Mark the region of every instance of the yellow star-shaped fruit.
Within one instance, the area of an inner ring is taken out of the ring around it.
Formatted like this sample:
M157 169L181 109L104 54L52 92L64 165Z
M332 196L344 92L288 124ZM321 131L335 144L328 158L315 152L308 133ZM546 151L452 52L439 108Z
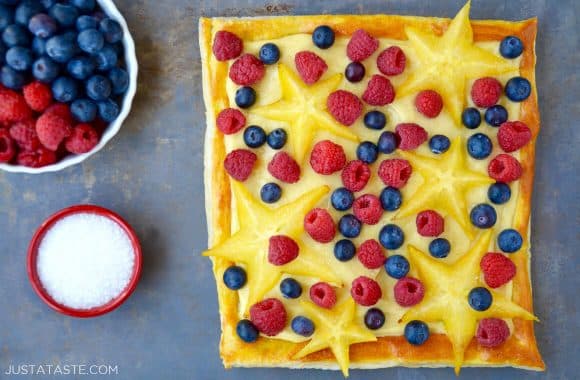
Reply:
M403 84L397 90L398 97L414 94L422 90L432 89L438 92L444 100L444 104L455 122L459 125L460 116L465 103L465 88L467 79L491 76L513 71L519 69L515 64L479 47L474 44L472 27L469 19L470 1L466 4L451 22L446 32L439 37L430 32L411 27L406 27L405 31L412 49L416 55L416 68Z
M425 295L423 301L406 312L400 321L406 323L412 320L421 320L427 322L444 322L446 333L452 344L454 356L455 371L457 375L464 360L464 352L475 334L477 323L482 318L523 318L527 320L538 320L531 313L494 291L490 289L493 299L491 306L485 311L476 311L469 305L468 294L474 287L485 286L480 281L480 260L487 251L492 232L486 231L481 234L468 252L452 265L446 264L436 260L411 245L407 248L411 267L418 270L419 276L425 287Z
M469 169L466 160L466 149L459 136L452 143L449 151L437 158L432 158L405 151L400 151L400 155L409 161L414 171L418 172L423 178L423 183L403 204L396 215L397 219L428 209L442 211L444 215L450 215L461 227L469 238L473 238L473 231L469 219L466 202L466 193L471 189L477 186L488 185L494 182L487 174L479 173Z
M307 245L297 239L303 231L303 218L330 189L326 186L318 187L304 194L292 202L274 209L266 207L256 200L243 185L238 182L232 181L232 185L240 228L228 239L203 253L206 256L219 257L246 264L249 292L245 310L250 306L261 300L268 291L273 288L280 279L283 273L308 276L340 285L340 280L319 256L320 254ZM275 235L285 235L295 240L299 247L299 253L297 258L287 264L280 266L272 265L268 260L269 238Z
M282 96L280 100L272 104L253 109L252 112L266 118L281 121L288 123L288 143L295 159L300 163L302 163L313 141L315 132L320 129L328 131L334 135L358 142L359 138L346 127L337 122L327 111L327 99L331 92L337 88L342 80L342 74L336 74L325 80L309 86L305 84L291 69L281 63L278 68Z
M363 327L354 320L355 316L356 306L354 300L349 298L331 309L325 309L317 306L310 302L303 301L301 304L307 316L313 320L315 327L315 331L307 345L302 348L294 357L298 359L312 353L326 348L330 348L336 359L345 377L348 377L350 345L357 343L376 341L377 339L370 331Z

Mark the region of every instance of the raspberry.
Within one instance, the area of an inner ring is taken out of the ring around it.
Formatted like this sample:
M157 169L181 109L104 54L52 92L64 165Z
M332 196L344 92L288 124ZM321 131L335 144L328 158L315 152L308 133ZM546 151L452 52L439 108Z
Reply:
M51 105L53 101L51 88L46 84L37 81L31 83L23 88L23 94L26 102L31 109L37 112L43 112Z
M268 165L268 170L272 176L284 182L289 183L294 183L298 181L300 177L300 167L296 161L289 155L285 152L277 152L274 156Z
M329 140L324 140L315 144L311 153L310 164L314 171L319 174L328 175L343 169L346 163L346 156L342 147L342 146L334 143Z
M216 120L216 125L219 130L223 133L227 135L234 134L241 130L245 126L246 120L245 116L238 109L230 108L226 108L219 113Z
M295 54L295 65L298 72L303 81L307 84L312 84L318 81L323 74L327 71L328 67L324 60L321 57L314 53L309 51L302 51Z
M519 179L522 174L523 169L521 165L518 160L511 156L507 154L498 154L495 158L491 160L488 166L488 172L489 176L499 182L511 182Z
M299 252L299 247L297 243L291 238L287 236L283 235L278 235L270 237L269 242L268 261L273 265L284 265L294 260L298 256Z
M373 225L378 223L382 215L383 210L379 198L374 195L370 194L365 194L355 200L353 204L353 212L356 218L362 222L369 225Z
M226 61L238 57L241 53L243 49L243 41L236 35L230 32L224 31L218 31L215 35L212 48L214 55L218 61Z
M332 116L340 123L346 126L350 126L358 119L362 112L363 105L356 95L348 91L342 90L337 90L329 95L327 102L327 107Z
M500 147L506 152L512 152L517 150L526 145L531 140L532 136L531 130L529 128L525 123L518 121L508 122L501 123L497 136Z
M489 252L485 255L480 262L480 266L483 273L486 284L492 288L497 288L509 282L516 274L516 265L508 258L500 253Z
M376 269L381 267L386 261L386 257L383 249L377 241L373 239L369 239L362 243L359 247L357 251L357 257L364 266L369 269Z
M310 211L304 218L304 228L306 231L316 242L327 243L333 240L336 233L336 230L333 219L326 209L316 208Z
M362 96L362 98L367 104L377 106L383 106L392 103L395 97L395 91L389 79L384 77L380 75L374 74L369 81L366 89Z
M419 213L416 218L416 224L418 233L422 236L427 237L435 237L440 235L444 230L444 221L443 217L436 212L432 210L427 210Z
M33 151L39 148L40 144L36 131L35 124L35 120L29 118L28 120L15 123L10 128L9 132L11 137L20 149L24 150Z
M400 306L407 307L415 305L421 302L424 296L425 290L423 284L417 279L410 277L405 277L398 280L394 287L394 296L396 301Z
M28 106L23 96L11 90L0 87L0 124L8 124L29 119L32 117L32 112Z
M44 146L39 146L37 150L31 151L21 151L18 155L16 160L19 165L25 166L33 168L37 168L49 165L55 163L57 159L56 153L43 147Z
M86 153L90 151L98 144L99 140L99 135L91 125L87 124L78 124L73 130L71 135L65 139L65 147L68 152L76 154L81 154Z
M361 190L365 187L369 180L371 174L369 166L360 160L355 160L350 162L349 162L343 170L341 176L344 187L353 192L356 192Z
M378 174L381 179L386 186L390 186L399 189L405 186L412 173L412 168L410 164L407 160L401 159L388 159L381 162L379 167Z
M246 149L236 149L229 153L226 157L224 161L224 166L229 175L236 180L243 182L249 177L253 169L255 163L258 157L252 152Z
M382 296L382 292L380 287L378 283L372 279L365 276L361 276L352 281L350 293L352 297L357 304L364 306L371 306L377 303Z
M9 133L6 129L0 129L0 163L6 163L10 162L16 153L16 150L14 142L11 137Z
M396 125L395 131L400 140L399 146L398 147L403 150L413 150L419 146L428 139L428 135L424 128L414 123L404 123Z
M41 144L49 150L56 151L62 141L72 133L72 118L68 106L64 105L54 105L47 109L36 121L36 131Z
M356 62L360 62L369 57L373 54L378 47L379 43L378 40L371 36L365 31L362 29L357 29L352 35L350 40L347 45L347 55L349 59Z
M501 95L502 91L502 86L500 82L496 79L491 77L483 77L485 78L480 78L474 81L471 91L471 96L473 101L476 106L483 108L491 107L497 103Z
M235 61L230 68L229 76L232 81L238 85L247 86L254 84L262 79L265 74L265 68L263 62L251 54L244 54Z
M443 107L443 101L440 95L436 91L430 90L426 90L419 92L415 99L415 106L418 112L429 118L433 118L437 117L440 113Z
M482 346L491 348L499 346L509 338L510 334L509 326L507 324L504 320L497 318L487 318L480 320L476 333L477 342Z
M380 72L386 75L392 76L400 74L404 71L406 63L406 57L402 49L397 46L391 46L380 53L377 59L377 65Z
M259 331L268 336L273 336L278 334L285 328L287 321L287 313L283 304L281 301L275 298L267 298L253 305L250 309L250 319Z
M331 309L336 303L337 299L335 291L329 284L323 282L319 282L311 286L309 293L311 300L317 305L324 308Z

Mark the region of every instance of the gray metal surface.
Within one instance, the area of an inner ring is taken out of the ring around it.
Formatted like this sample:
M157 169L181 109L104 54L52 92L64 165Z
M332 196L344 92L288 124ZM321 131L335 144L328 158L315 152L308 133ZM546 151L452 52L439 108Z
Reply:
M82 164L57 173L33 176L0 173L0 379L12 364L106 364L119 366L116 378L131 379L191 378L196 379L320 379L341 378L338 372L296 371L281 369L223 369L218 354L219 329L216 296L209 261L197 254L206 247L202 173L203 109L197 36L198 16L336 13L387 13L453 16L463 1L377 0L318 1L302 0L266 4L262 1L120 0L116 2L133 32L141 67L139 88L133 111L120 132L105 149ZM532 231L535 311L542 321L535 326L539 344L548 368L543 374L510 369L463 369L461 379L535 378L572 379L580 377L579 320L577 303L580 199L577 191L580 137L576 127L580 118L578 69L580 65L579 2L536 0L473 0L472 18L515 19L539 16L537 78L543 127L538 143ZM144 254L143 277L134 295L117 311L98 319L80 320L59 315L44 305L31 289L25 271L26 248L35 228L46 216L63 207L89 201L115 210L131 222L142 239ZM454 378L452 369L394 369L351 372L351 379L439 379Z

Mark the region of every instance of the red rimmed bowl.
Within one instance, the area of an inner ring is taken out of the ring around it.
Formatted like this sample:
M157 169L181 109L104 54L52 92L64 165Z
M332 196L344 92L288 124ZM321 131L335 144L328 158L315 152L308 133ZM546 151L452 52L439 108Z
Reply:
M67 315L80 318L87 318L99 316L110 312L120 306L132 293L135 289L140 278L142 266L142 253L140 244L137 236L132 227L121 217L112 211L102 207L94 205L76 205L64 209L57 212L44 221L35 233L29 245L27 259L27 271L30 282L34 290L45 303L57 312ZM89 309L77 309L66 306L55 301L44 288L37 271L37 259L39 246L48 230L53 227L56 223L64 218L76 214L93 214L104 217L118 224L125 232L131 243L135 255L133 269L129 283L121 293L106 304Z

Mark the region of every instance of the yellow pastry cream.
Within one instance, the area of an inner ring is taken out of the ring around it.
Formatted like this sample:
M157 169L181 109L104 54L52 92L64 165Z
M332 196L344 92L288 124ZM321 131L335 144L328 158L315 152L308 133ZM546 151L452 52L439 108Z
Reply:
M379 39L379 47L372 56L363 61L366 69L365 79L357 83L348 82L342 73L350 61L345 52L349 37L337 37L333 46L326 50L315 48L310 34L297 34L274 40L244 41L244 52L257 55L263 43L271 42L279 47L281 54L278 64L267 66L264 78L253 86L257 94L256 104L244 112L247 125L259 125L268 133L277 128L286 129L289 141L283 149L297 161L301 168L300 180L293 184L282 184L282 198L272 206L260 201L260 189L265 183L276 182L266 168L276 151L265 145L253 150L258 158L251 175L243 184L233 181L232 237L206 253L211 256L226 257L247 270L248 282L239 292L239 319L248 318L249 307L262 299L273 297L282 300L288 314L287 328L272 338L296 342L312 340L296 357L325 348L331 349L344 372L348 365L348 346L356 342L371 341L377 337L403 335L405 323L413 319L425 320L431 333L447 334L453 345L456 370L461 366L464 350L475 333L478 319L491 317L504 318L513 330L512 317L534 318L528 312L511 302L512 290L511 282L494 290L493 306L482 314L470 309L466 296L470 287L485 286L478 262L485 253L499 251L496 241L498 232L513 226L519 189L518 180L510 184L512 195L507 203L495 206L497 221L493 229L483 230L472 226L468 214L476 204L489 203L487 192L492 180L487 173L488 162L502 151L497 142L497 129L483 122L477 130L466 129L461 123L461 111L474 106L469 93L475 79L491 75L504 84L519 73L520 59L505 60L499 53L498 42L474 42L466 5L441 36L409 28L405 29L408 40ZM315 206L327 209L336 223L346 212L335 211L330 202L331 191L343 186L340 174L322 175L314 172L309 162L311 149L317 141L330 140L343 147L348 161L356 160L356 148L362 140L376 143L382 131L393 131L398 123L418 123L432 136L438 134L447 136L451 142L450 150L440 155L432 154L426 142L412 152L398 150L388 155L380 153L377 161L369 165L372 173L368 185L354 195L371 194L378 196L385 186L377 174L380 163L385 159L400 158L408 160L414 169L409 181L401 190L403 201L401 210L384 212L377 225L363 225L361 234L352 240L357 247L367 239L379 239L379 231L387 224L396 224L404 231L404 244L398 249L385 251L387 256L403 254L410 262L410 276L421 280L426 288L425 298L416 306L402 307L395 302L393 290L397 280L388 276L383 268L370 270L364 267L356 257L346 262L337 261L333 253L334 244L343 237L338 230L333 242L322 244L312 239L302 228L304 215ZM364 106L363 113L377 109L387 116L387 125L381 132L365 127L362 116L349 128L335 121L326 109L326 98L335 90L347 90L361 97L371 76L380 73L376 63L379 53L391 46L399 46L407 56L406 68L402 74L389 77L397 93L394 102L385 106ZM366 329L363 316L369 308L354 304L350 294L350 285L355 278L363 275L375 279L382 289L382 297L374 307L381 309L386 317L384 325L376 330ZM434 259L429 254L428 246L432 239L418 235L415 220L417 213L429 209L435 210L445 218L445 230L441 236L449 240L452 250L446 258ZM272 234L285 234L294 238L301 248L297 260L282 266L273 266L267 262L268 240ZM326 62L328 69L315 84L307 85L298 77L294 62L295 53L312 50ZM336 287L337 306L353 317L346 322L335 312L315 306L308 298L309 286L324 280ZM428 89L435 90L443 97L443 111L436 118L426 118L415 109L414 100L417 92ZM467 138L476 133L485 133L494 143L493 150L487 159L476 160L467 154ZM317 329L313 337L302 337L291 330L289 321L300 314L314 320ZM282 298L279 287L280 281L288 277L296 279L302 285L302 296L296 299ZM247 148L241 133L225 136L226 152ZM510 120L519 120L520 105L501 96L499 103L507 109ZM333 320L348 331L341 345L330 339ZM231 104L239 87L227 78L226 90Z

